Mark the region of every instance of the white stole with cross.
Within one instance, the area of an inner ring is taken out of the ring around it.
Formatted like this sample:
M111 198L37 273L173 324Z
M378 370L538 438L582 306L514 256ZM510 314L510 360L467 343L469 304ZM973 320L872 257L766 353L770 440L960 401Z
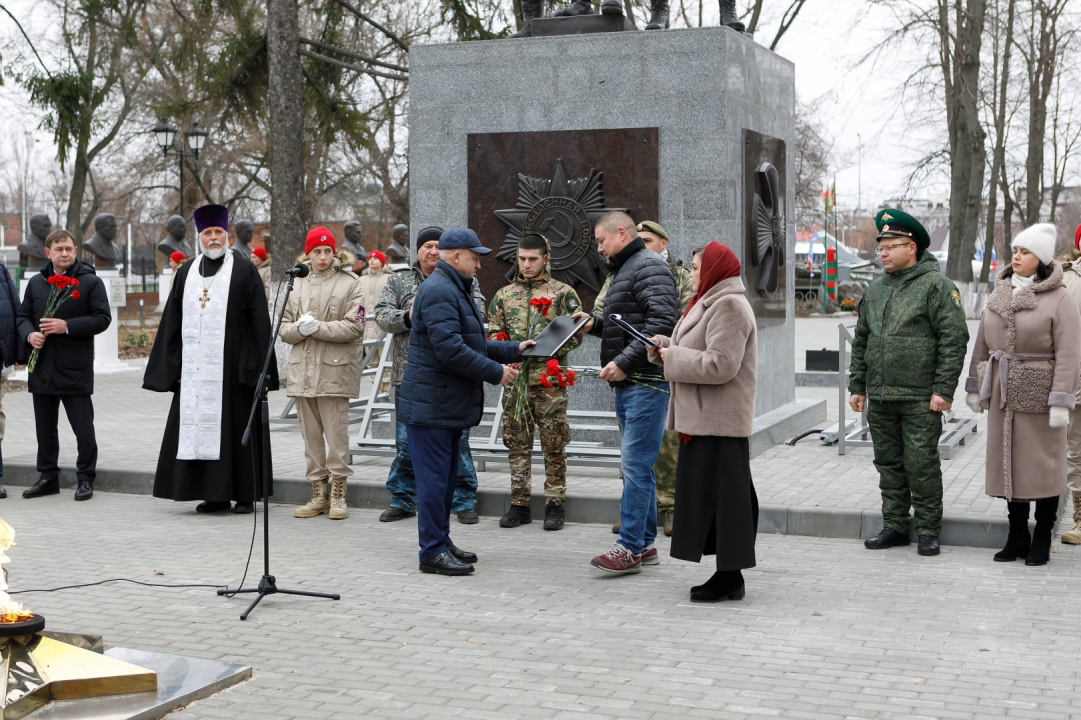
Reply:
M183 297L182 343L183 349L181 374L178 460L219 460L221 450L221 425L224 367L224 345L229 292L233 264L233 253L227 251L221 268L209 281L201 276L202 259L196 259L187 275Z

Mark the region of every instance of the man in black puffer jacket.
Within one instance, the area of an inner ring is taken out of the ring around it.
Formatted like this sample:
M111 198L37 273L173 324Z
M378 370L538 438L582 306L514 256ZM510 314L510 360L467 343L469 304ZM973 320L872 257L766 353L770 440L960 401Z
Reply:
M22 345L18 341L16 330L16 320L20 306L19 295L6 266L0 264L0 370L6 370L12 366L18 361L26 361L18 351ZM3 440L5 425L5 418L2 408L2 399L3 395L2 378L0 378L0 444ZM0 486L0 498L5 498L7 494L4 488ZM0 476L3 475L2 453L0 455Z
M93 422L94 336L107 329L112 319L106 288L91 266L76 259L76 247L73 237L65 230L56 230L47 237L45 251L49 261L37 276L29 280L16 325L20 341L39 351L35 369L28 376L28 388L33 397L38 446L37 465L40 477L36 484L22 493L24 498L33 498L59 493L58 439L57 430L59 406L63 404L78 444L76 501L92 498L98 451ZM52 287L47 280L54 275L61 275L77 280L78 284L51 318L43 318Z
M674 277L668 264L661 256L646 248L631 217L622 211L612 211L599 219L595 230L600 252L607 258L609 270L614 274L601 315L593 314L585 329L601 338L601 371L599 377L614 386L616 414L622 429L622 470L624 478L619 539L610 551L592 559L591 564L606 572L624 574L640 572L642 564L656 564L659 560L655 546L657 510L653 467L658 455L667 416L668 386L663 377L663 369L648 362L645 344L627 334L610 317L616 313L647 338L658 335L670 336L680 314L680 300ZM573 317L586 317L583 312Z

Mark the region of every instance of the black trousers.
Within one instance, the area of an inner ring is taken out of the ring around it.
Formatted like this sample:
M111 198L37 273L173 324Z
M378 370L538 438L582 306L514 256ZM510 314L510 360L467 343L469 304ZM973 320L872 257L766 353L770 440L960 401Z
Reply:
M60 404L63 403L69 422L77 440L78 453L77 462L77 478L81 481L93 482L96 476L96 466L98 451L94 426L94 411L91 395L53 395L33 394L38 449L37 460L37 469L43 478L58 478L60 473L58 462L59 449L58 426Z

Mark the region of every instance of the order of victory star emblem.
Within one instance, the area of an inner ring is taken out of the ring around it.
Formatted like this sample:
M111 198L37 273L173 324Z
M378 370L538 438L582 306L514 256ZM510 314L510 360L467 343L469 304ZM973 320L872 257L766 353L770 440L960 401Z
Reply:
M507 238L495 257L515 265L518 244L526 234L540 234L549 241L551 274L556 279L575 287L580 282L595 290L599 290L607 273L603 259L598 252L593 231L596 222L607 212L618 209L606 207L603 195L603 172L591 168L588 176L569 180L561 158L559 157L551 179L529 177L520 173L518 201L515 208L495 211L495 215L508 227Z

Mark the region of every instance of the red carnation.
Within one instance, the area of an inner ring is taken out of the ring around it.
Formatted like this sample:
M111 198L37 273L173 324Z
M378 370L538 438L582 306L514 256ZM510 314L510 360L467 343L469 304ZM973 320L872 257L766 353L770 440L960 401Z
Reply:
M47 282L51 285L56 286L60 280L63 276L58 275L54 275L48 278Z
M575 383L576 375L576 371L570 369L565 375L566 383L567 381L567 386L573 386Z
M496 334L495 339L497 341L509 341L509 336L504 332L500 332Z
M80 284L79 283L78 279L74 278L69 278L69 284L72 286L77 286Z
M542 374L539 379L540 384L545 387L552 388L553 386L552 382L550 378L547 374Z
M71 295L72 299L77 300L79 300L81 296L79 291L75 290L77 291L73 291Z
M561 371L560 365L558 359L552 358L547 362L546 369L547 373L551 375L558 375Z

